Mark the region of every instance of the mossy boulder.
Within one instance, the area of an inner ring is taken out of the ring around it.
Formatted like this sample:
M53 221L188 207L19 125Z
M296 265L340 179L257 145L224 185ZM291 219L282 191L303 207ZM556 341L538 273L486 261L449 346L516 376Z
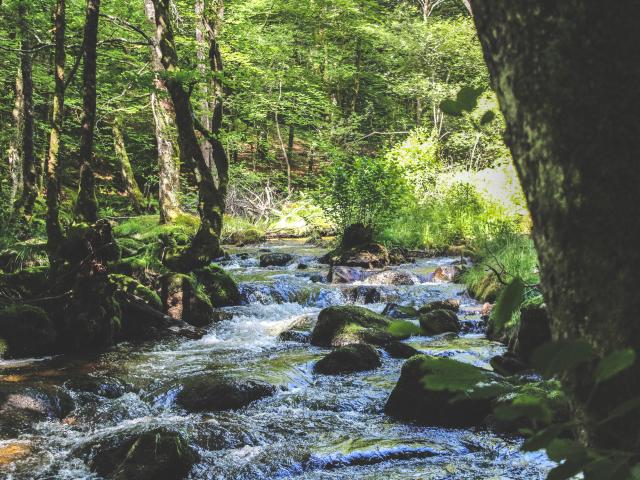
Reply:
M460 301L456 299L449 299L445 300L440 300L431 302L423 306L419 310L419 314L426 314L435 310L449 310L453 312L458 312L460 308Z
M386 316L393 319L399 319L418 318L418 311L414 307L408 306L404 306L393 303L388 303L385 307L382 313L382 315Z
M314 371L321 374L330 375L346 374L356 372L372 370L381 366L380 358L376 349L370 345L366 344L350 344L336 349L317 362L314 367Z
M337 347L354 343L370 343L376 345L383 345L394 339L387 331L390 324L390 319L365 308L356 306L337 306L327 308L321 311L311 336L311 344L323 347Z
M145 281L147 277L147 273L150 268L150 263L148 258L143 256L134 256L132 257L128 257L109 264L109 270L111 273L125 275L134 278L139 281Z
M182 389L179 393L176 400L179 405L190 412L206 412L230 410L241 408L259 399L273 395L276 391L276 387L264 382L252 380L240 380L225 378L215 378L211 376L199 376L184 381Z
M407 344L400 341L394 340L383 346L384 351L392 358L399 359L407 359L419 354L419 351L413 347Z
M37 307L25 305L11 305L0 310L0 337L5 340L7 347L6 356L12 358L46 355L53 352L56 344L57 333L53 323L45 311Z
M176 320L181 320L194 326L199 327L208 325L213 322L214 314L214 309L208 294L202 285L193 276L176 273L170 273L160 277L161 291L161 297L163 312Z
M260 256L260 266L264 268L273 266L278 267L285 266L293 261L294 257L293 255L286 253L266 253Z
M427 389L423 382L424 377L433 371L427 366L425 360L429 358L431 362L446 361L452 360L422 355L417 355L406 361L402 368L400 378L392 392L385 406L385 414L400 420L415 422L422 425L460 428L473 426L481 424L491 411L491 400L464 399L452 403L453 398L457 396L457 392L443 391L435 391ZM484 375L485 371L475 366L478 370L479 375ZM492 373L486 371L487 376Z
M156 292L145 286L132 277L120 274L109 274L109 279L115 286L117 290L133 295L143 300L151 307L157 310L162 310L162 303L160 297Z
M144 243L138 240L131 238L118 238L118 244L120 245L122 252L122 256L123 258L136 256L142 252L146 247Z
M461 324L456 314L450 310L441 309L437 310L434 310L420 316L420 325L426 335L437 335L449 332L458 333L461 329Z
M17 293L23 298L31 298L39 296L48 289L51 285L49 278L49 268L44 265L39 267L29 267L14 273L0 274L0 287Z
M207 295L213 307L217 308L238 305L240 304L240 293L236 282L219 266L212 265L201 269L195 270L193 274L204 291Z
M504 286L497 278L494 272L489 272L477 283L469 287L469 292L471 296L481 302L488 302L492 303L496 301Z
M184 478L198 459L198 455L182 435L164 428L159 428L148 432L93 446L97 451L90 463L91 470L103 477L116 480L174 480Z
M266 241L266 236L264 232L259 230L255 228L247 228L249 229L239 230L235 231L228 236L227 243L233 245L242 246L259 244Z

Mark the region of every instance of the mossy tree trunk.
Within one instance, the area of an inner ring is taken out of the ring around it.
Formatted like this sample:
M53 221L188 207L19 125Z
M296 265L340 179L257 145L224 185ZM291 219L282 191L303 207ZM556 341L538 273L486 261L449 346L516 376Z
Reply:
M506 140L512 152L533 220L533 235L539 255L542 283L552 318L552 331L555 339L585 339L602 355L625 348L640 349L640 324L637 320L640 297L629 290L640 283L640 217L637 210L640 203L640 169L637 162L640 149L640 42L635 41L640 20L640 1L624 0L609 8L594 0L539 1L475 0L473 11L485 56L507 125ZM580 434L586 442L598 446L637 451L640 416L634 411L619 420L598 424L616 406L630 399L640 397L640 365L639 361L636 366L593 390L593 366L577 371L565 384L574 397L575 418L581 423Z
M171 223L181 212L179 199L180 187L180 179L179 148L176 139L177 134L173 107L169 98L165 83L159 74L164 70L157 49L151 48L151 63L156 76L154 80L154 89L151 95L151 103L153 114L158 157L159 197L160 223ZM155 8L152 0L145 0L145 9L148 20L155 26ZM158 30L156 29L155 40L159 43L160 39Z
M15 99L12 114L14 132L11 136L7 153L9 165L9 171L11 179L10 204L15 206L17 198L21 197L23 186L22 161L22 136L24 113L24 101L22 75L21 67L19 68L16 76L15 87Z
M199 197L198 204L198 211L200 219L200 226L185 256L184 268L187 270L208 262L222 253L220 246L220 236L222 228L224 208L224 190L216 186L211 172L202 153L196 133L196 128L211 141L213 135L205 130L195 116L191 107L189 94L182 84L176 77L180 71L171 22L168 12L169 8L169 0L154 0L157 31L160 36L160 41L158 46L159 56L168 75L165 83L170 94L175 111L180 147L183 159L189 162L195 173Z
M20 60L22 83L22 137L21 142L22 152L22 173L23 183L22 194L16 205L16 211L29 217L32 213L38 193L37 171L34 147L34 123L33 100L32 57L32 45L28 22L28 9L26 1L21 1L18 5L18 19L21 42Z
M126 147L124 136L122 130L122 119L116 118L112 125L112 129L114 144L114 149L121 168L121 176L127 194L131 202L133 209L137 214L141 214L144 210L144 197L136 180Z
M99 22L100 0L87 0L83 47L83 107L80 144L80 180L78 196L76 206L76 213L79 218L90 223L95 223L98 218L98 206L95 189L95 181L93 153L96 112L96 78L97 56L97 42Z
M46 222L49 254L53 257L62 243L63 237L59 216L60 173L62 169L60 161L61 137L65 96L65 68L66 64L65 43L66 15L66 5L65 0L57 0L54 15L54 29L55 61L54 70L55 92L53 100L49 144L46 169L47 201L47 209Z

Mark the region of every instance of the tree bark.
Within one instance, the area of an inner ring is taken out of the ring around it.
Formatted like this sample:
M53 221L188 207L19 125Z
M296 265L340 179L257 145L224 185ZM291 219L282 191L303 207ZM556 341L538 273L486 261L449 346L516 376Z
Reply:
M38 194L37 171L34 147L34 126L33 93L31 35L29 31L27 18L28 14L27 4L22 0L18 5L19 28L21 39L21 48L20 59L21 67L23 107L22 122L22 169L23 185L22 194L16 206L16 211L28 216L32 214L36 199Z
M86 17L84 30L83 51L83 108L80 147L80 182L76 210L76 214L82 219L90 223L95 223L98 218L98 205L95 190L95 175L93 169L93 152L96 111L96 78L97 56L97 42L99 22L100 0L87 0Z
M46 164L47 205L46 228L47 228L48 248L51 257L55 251L57 251L63 240L63 236L59 218L59 207L60 173L62 169L60 161L61 137L65 96L65 69L66 65L65 42L66 16L66 5L65 0L57 0L54 15L54 37L55 49L54 72L55 92L53 100L47 166Z
M161 61L168 75L166 85L172 99L175 111L180 145L184 158L188 161L194 170L199 195L198 208L200 219L200 227L184 258L184 267L186 271L221 255L220 236L222 228L224 208L223 190L215 185L212 173L205 162L196 134L196 128L211 141L213 136L201 126L194 115L190 102L189 94L175 76L179 71L178 58L175 46L172 26L168 12L170 0L154 0L156 25L160 39L158 50ZM218 174L222 183L222 173ZM219 173L221 168L217 163Z
M207 38L210 32L207 32L206 10L205 0L196 0L195 5L196 27L195 31L196 39L196 55L198 63L198 69L202 78L206 78L208 55L208 43ZM213 89L209 81L204 81L200 83L200 93L202 97L200 104L200 120L204 127L210 130L212 129L212 114L214 107L214 102L210 100L210 96ZM205 160L211 169L213 165L213 152L211 144L207 140L201 139L201 147Z
M11 137L8 150L9 171L11 178L10 205L16 205L17 198L21 198L23 189L22 145L23 130L24 122L24 100L22 74L22 70L20 67L16 75L15 88L15 96L14 107L12 113L14 133Z
M552 331L555 339L585 339L602 355L625 348L640 349L639 297L628 290L640 282L640 217L637 210L640 200L640 170L637 163L640 146L640 42L629 40L637 37L637 27L640 22L640 2L624 0L609 9L594 0L538 1L476 0L474 4L475 20L485 56L507 125L506 140L512 152L533 220L533 236L539 255L542 284L552 319ZM595 446L637 451L640 416L636 411L618 420L597 425L615 406L640 395L640 361L634 367L597 387L593 383L593 365L578 371L564 382L571 393L582 439Z
M122 120L118 118L112 123L112 130L114 142L114 149L120 164L121 170L121 175L125 189L130 200L135 213L140 214L144 211L144 197L136 180L126 148L124 137L122 130Z
M152 68L156 75L154 81L154 89L151 95L151 103L154 121L158 160L160 222L164 224L172 222L181 212L179 199L180 187L180 176L179 149L176 137L177 137L174 110L168 95L165 83L160 74L163 70L157 49L152 47L151 52ZM148 20L155 26L155 8L152 0L145 0L145 9ZM154 40L159 43L160 39L157 28Z

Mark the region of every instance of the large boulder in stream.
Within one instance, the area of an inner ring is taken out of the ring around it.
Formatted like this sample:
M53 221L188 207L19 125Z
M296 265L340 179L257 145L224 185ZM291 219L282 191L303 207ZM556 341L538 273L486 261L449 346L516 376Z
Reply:
M385 406L385 414L400 420L415 422L422 425L460 428L478 425L490 414L492 405L490 400L467 399L451 402L458 394L454 392L429 390L425 386L422 379L432 371L426 362L452 361L450 359L433 357L425 355L418 355L411 358L403 365L400 378L392 392ZM477 367L480 374L485 374L484 370ZM492 375L487 370L485 375Z
M233 306L240 304L240 293L236 282L220 267L215 265L211 265L204 268L196 270L193 273L198 283L205 292L214 308Z
M294 256L290 254L286 253L266 253L260 256L260 266L264 268L273 266L278 267L282 267L287 265L294 260Z
M277 391L276 387L264 382L252 380L241 380L226 378L214 378L210 376L200 376L185 380L183 387L177 397L177 403L188 411L195 412L205 412L229 410L241 408L259 399L272 395Z
M314 372L329 375L335 375L372 370L381 366L380 358L376 349L370 345L366 344L350 344L336 349L317 362L314 367Z
M392 358L399 359L408 359L421 353L418 350L411 346L398 340L392 341L387 344L383 346L384 351Z
M184 478L198 459L198 455L181 434L163 428L159 428L145 433L133 435L126 438L100 444L93 447L97 452L90 462L90 468L101 476L112 480L176 480Z
M397 286L410 285L416 285L421 283L417 275L413 274L412 272L400 270L385 270L366 277L365 283L373 285L393 285Z
M13 358L45 355L54 352L57 332L53 323L45 311L41 308L25 305L11 305L0 310L0 337L5 340L7 347L5 354L8 358Z
M446 300L440 300L431 302L423 306L419 310L419 314L425 314L431 312L435 310L449 310L453 312L458 312L460 308L460 300L454 299L448 299Z
M420 316L420 326L427 335L437 335L449 332L458 333L462 329L461 324L456 314L452 310L438 309L439 310L434 310Z
M375 345L384 345L395 339L387 331L390 324L390 319L365 308L356 306L337 306L327 308L321 311L311 336L311 345L323 347L336 347L356 343L369 343Z
M399 319L418 318L418 311L414 307L408 306L404 306L393 303L388 303L385 307L382 313L385 316L395 319Z

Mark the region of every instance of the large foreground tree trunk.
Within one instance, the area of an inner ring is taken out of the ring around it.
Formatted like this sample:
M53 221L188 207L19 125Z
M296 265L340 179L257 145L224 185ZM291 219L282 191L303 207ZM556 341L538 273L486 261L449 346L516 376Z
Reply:
M22 1L18 4L19 27L21 39L21 51L20 55L23 103L22 128L22 167L23 187L22 194L15 209L22 212L29 217L32 213L38 193L37 170L34 147L34 121L33 98L32 60L31 43L31 35L28 24L28 11L26 2Z
M190 102L189 93L175 76L180 71L172 27L169 15L169 0L154 0L157 30L160 40L158 47L160 57L167 74L166 84L174 106L182 156L194 170L199 195L198 208L200 227L184 257L183 268L187 270L208 262L222 254L220 246L220 236L222 228L224 208L224 191L216 186L213 176L202 153L196 133L196 128L211 141L213 136L201 125L194 115Z
M54 15L54 28L55 60L54 71L55 91L52 110L50 135L48 153L48 159L46 167L47 203L47 211L46 222L49 253L52 257L61 244L63 237L59 219L59 199L61 166L60 161L61 137L65 95L65 68L66 64L65 43L66 13L66 5L65 0L57 0Z
M156 76L154 80L154 89L151 95L151 104L154 119L158 158L159 196L160 223L171 223L181 212L179 199L180 183L179 149L176 139L176 128L174 111L166 89L165 83L159 74L164 70L156 48L151 48L151 64ZM145 9L148 20L155 26L155 11L153 0L145 0ZM156 29L155 41L159 43L160 39L158 30Z
M640 169L638 163L640 148L640 44L637 40L637 30L640 23L640 1L624 0L609 8L596 0L520 0L475 0L473 6L477 27L491 75L507 125L506 140L512 152L527 199L533 222L533 235L539 254L542 283L552 318L552 328L555 339L586 339L602 355L624 348L640 349L640 296L633 291L640 282L640 215ZM584 368L566 381L574 397L575 416L581 423L582 438L593 445L638 451L640 415L635 411L619 420L597 425L615 406L640 395L640 365L598 387L593 397L587 397L593 386L592 368Z
M95 176L93 166L93 156L94 134L96 114L96 78L97 56L97 44L100 4L100 0L87 0L86 17L84 30L83 51L83 108L80 147L80 182L76 210L76 214L82 219L90 223L95 223L98 218L98 207L95 189Z

